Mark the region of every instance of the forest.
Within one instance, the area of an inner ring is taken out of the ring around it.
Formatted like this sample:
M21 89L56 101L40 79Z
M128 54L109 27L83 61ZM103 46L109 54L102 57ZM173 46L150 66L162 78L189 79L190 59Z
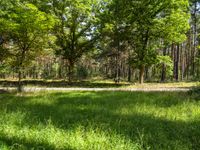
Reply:
M200 150L200 35L200 0L0 0L0 150Z
M124 82L137 82L141 83L148 82L194 81L198 81L200 77L199 24L200 19L199 14L199 0L193 0L129 0L0 0L0 79L17 79L20 83L22 79L33 79L37 80L41 79L62 80L69 82L87 80L98 78L102 80L111 79L116 83Z

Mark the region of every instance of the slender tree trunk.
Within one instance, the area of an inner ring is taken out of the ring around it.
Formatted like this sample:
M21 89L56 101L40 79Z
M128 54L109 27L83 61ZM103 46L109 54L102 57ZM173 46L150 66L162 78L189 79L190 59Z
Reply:
M143 64L140 68L139 81L140 84L143 84L144 83L144 79L145 67Z
M71 83L73 78L73 75L74 71L73 73L74 67L74 62L70 60L69 60L68 73L68 82Z
M120 82L120 71L121 73L120 64L120 43L118 42L120 42L118 38L117 45L117 51L116 64L116 75L115 82L118 83Z
M128 82L131 82L132 73L130 64L129 63L128 70Z
M187 65L187 80L189 80L191 75L192 65L192 50L193 52L192 47L193 43L192 42L193 38L192 37L192 29L190 29L188 43L188 51L187 49L188 55L187 53L188 58Z
M176 80L176 60L177 58L176 53L177 55L176 51L176 47L174 43L173 42L172 48L173 62L173 80L172 78L173 82L175 78Z
M20 94L23 90L22 89L22 82L21 81L22 77L21 66L18 71L18 85L17 89Z
M165 82L166 78L166 65L164 63L162 67L161 81L161 82ZM163 51L163 56L166 56L167 50L165 47Z
M192 28L193 32L193 34L192 38L193 36L193 41L192 41L193 43L192 54L191 58L192 60L191 64L192 62L191 70L191 74L194 78L196 75L196 71L195 73L196 68L194 67L196 67L195 62L196 53L197 49L197 13L198 11L197 0L195 0L194 8L193 21L194 21L193 24L193 30Z
M177 45L176 53L175 58L176 56L175 63L175 80L178 81L179 81L179 55L180 47L181 46Z
M183 44L181 45L180 54L180 63L181 63L180 67L180 71L181 81L185 80L184 79L184 59L183 48Z
M58 74L58 78L61 79L62 79L62 70L64 62L63 58L61 56L59 59L59 63Z
M188 50L185 50L186 59L185 62L185 76L187 80L189 79L190 65L190 58L191 44L191 29L188 34L187 40L188 38L187 43L186 49Z
M129 48L128 53L128 82L131 82L132 76L132 71L130 62L131 56L131 50Z
M18 70L18 87L17 88L18 92L21 92L19 93L23 92L21 78L22 80L22 73L23 63L25 59L25 57L26 49L23 49L21 55L22 56L18 58L21 58L19 59Z
M149 68L147 67L145 67L145 80L149 81L147 80L151 79L149 77Z
M120 81L119 77L120 79L120 76L119 69L120 71L119 66L119 61L118 63L119 60L117 56L116 59L116 63L115 76L115 83L119 83Z
M149 38L149 29L150 31L149 27L146 31L146 32L143 38L144 39L143 46L140 58L141 62L145 61L144 60L145 55L145 51L147 50ZM144 83L144 79L145 69L145 64L142 64L140 67L139 79L139 83L142 84Z

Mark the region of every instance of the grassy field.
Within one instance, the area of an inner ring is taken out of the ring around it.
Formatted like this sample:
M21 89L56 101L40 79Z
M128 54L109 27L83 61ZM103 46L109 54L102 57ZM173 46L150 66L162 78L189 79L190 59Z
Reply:
M192 88L200 85L200 82L178 82L160 83L145 83L141 85L142 84L137 83L121 82L117 84L112 80L102 80L80 81L69 83L65 80L31 80L26 79L28 80L22 80L24 86L27 87L51 87L56 88L54 87L79 88L149 88L147 89L152 88ZM7 79L9 80L0 79L0 87L16 87L18 83L17 80Z
M200 85L200 83L198 82L172 82L170 83L145 83L141 85L142 84L135 83L137 84L132 84L124 87L129 88L192 88Z
M0 150L33 150L54 149L59 150L63 149L70 150L200 150L200 99L194 99L186 93L174 93L165 92L161 93L123 92L54 92L47 93L27 93L22 95L16 94L0 94Z

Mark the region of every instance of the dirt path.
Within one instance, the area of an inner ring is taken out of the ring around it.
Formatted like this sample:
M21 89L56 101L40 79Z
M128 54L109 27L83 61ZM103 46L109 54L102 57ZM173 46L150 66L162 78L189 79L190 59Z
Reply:
M192 89L190 88L165 88L167 87L163 88L48 88L40 87L42 88L38 87L25 87L24 90L26 92L31 92L48 91L133 91L138 92L136 91L141 92L160 92L164 91L173 92L186 92ZM16 88L9 88L4 87L0 88L0 89L5 90L11 91L12 90L16 90Z

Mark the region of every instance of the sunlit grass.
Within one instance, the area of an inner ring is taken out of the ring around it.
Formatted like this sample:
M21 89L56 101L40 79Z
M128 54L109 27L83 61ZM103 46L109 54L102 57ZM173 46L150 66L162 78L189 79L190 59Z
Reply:
M138 83L132 84L128 86L125 86L125 88L192 88L197 86L200 85L200 82L170 82L172 83L168 82L170 83L146 83L142 84L142 85Z
M44 149L60 149L83 150L144 150L142 149L163 150L173 149L176 150L196 150L200 149L200 101L194 99L186 93L171 93L167 92L157 93L105 92L48 92L43 93L10 94L0 94L0 149L3 150L17 149L15 150Z

